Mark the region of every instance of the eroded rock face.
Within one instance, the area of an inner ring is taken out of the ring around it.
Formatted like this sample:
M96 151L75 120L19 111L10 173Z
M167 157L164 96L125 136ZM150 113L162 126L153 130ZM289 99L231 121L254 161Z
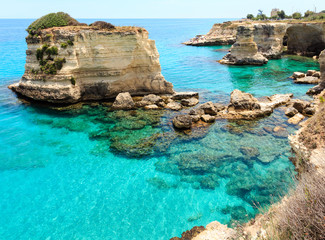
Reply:
M25 72L20 82L10 86L11 89L23 95L36 100L60 103L70 103L85 100L97 100L113 98L117 96L120 92L128 92L132 95L144 95L149 93L162 94L172 94L174 93L172 84L166 81L161 73L161 68L159 62L159 55L153 40L148 39L148 33L144 28L130 27L117 27L114 29L101 29L85 26L78 26L74 27L58 27L42 30L41 35L37 37L27 37L26 39L28 46L25 69ZM61 58L62 67L53 74L46 73L40 68L45 65L44 61L48 63L52 63ZM46 58L47 51L45 51L42 65L37 52L45 47L49 48L56 47L58 53Z
M264 57L261 53L258 52L258 47L254 40L254 26L239 26L237 30L237 36L236 43L232 46L231 51L219 62L223 64L236 65L262 65L267 63L268 59Z
M226 23L218 24L214 24L210 31L205 35L198 35L195 37L186 42L183 43L186 45L199 46L220 45L231 45L235 43L236 39L237 29L237 24L239 23L231 22L224 22Z
M179 115L175 117L174 117L173 121L172 121L175 128L180 129L190 129L192 125L192 119L190 115Z

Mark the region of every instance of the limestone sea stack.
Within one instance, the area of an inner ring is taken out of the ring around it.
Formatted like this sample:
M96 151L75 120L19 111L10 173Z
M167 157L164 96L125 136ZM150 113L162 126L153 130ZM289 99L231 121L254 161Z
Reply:
M54 27L38 30L37 33L29 34L26 40L27 44L25 72L19 83L9 86L13 91L35 100L57 103L70 103L87 100L97 100L115 98L120 92L128 92L132 95L143 95L151 93L158 94L174 94L172 83L166 81L162 75L159 60L159 55L155 45L155 41L148 39L148 33L145 29L137 27L115 27L110 24L101 23L90 26L81 25L75 26Z
M254 41L254 27L248 25L246 26L239 26L237 29L237 39L235 44L231 48L230 52L226 56L219 62L223 64L238 65L262 65L267 63L268 59L264 57L260 52L259 54L257 45Z

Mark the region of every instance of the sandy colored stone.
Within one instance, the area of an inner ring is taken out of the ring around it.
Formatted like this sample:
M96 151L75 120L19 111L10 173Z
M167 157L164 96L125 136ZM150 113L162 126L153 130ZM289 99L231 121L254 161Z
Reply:
M119 27L111 31L103 29L100 30L89 27L81 27L58 27L42 30L40 37L36 39L29 37L26 39L28 49L26 59L25 72L20 82L10 86L11 89L23 95L37 100L60 103L70 103L85 100L97 100L113 98L122 92L128 92L132 95L144 95L149 93L160 94L174 94L173 85L165 80L161 73L161 69L159 61L159 55L155 45L155 41L148 39L148 33L144 28L131 27L127 28ZM49 75L41 74L39 62L36 58L36 50L42 47L43 43L51 47L55 45L58 49L58 53L57 57L66 59L66 63L64 63L62 69L58 71L56 75ZM61 47L61 43L65 43L68 39L73 42L73 46L69 46L65 48ZM46 38L47 34L54 37ZM40 72L34 75L35 71ZM74 79L75 83L70 79Z
M288 118L288 123L296 125L300 122L305 118L302 114L299 113L297 114L289 119Z

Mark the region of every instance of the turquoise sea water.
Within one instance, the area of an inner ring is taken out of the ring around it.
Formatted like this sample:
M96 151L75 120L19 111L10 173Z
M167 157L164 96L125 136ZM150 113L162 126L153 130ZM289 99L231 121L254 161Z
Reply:
M292 134L296 127L287 125L283 110L278 109L270 117L254 121L218 121L213 125L194 130L192 134L186 135L175 132L171 126L171 118L176 113L151 111L110 112L106 104L87 104L68 109L53 109L40 104L30 104L17 99L7 88L9 84L18 81L24 71L26 28L32 20L0 20L0 144L0 239L153 239L169 239L196 225L205 225L214 220L229 224L234 220L245 221L256 214L256 206L266 206L286 191L291 182L294 168L289 160L290 150L286 137L287 133L275 135L268 132L268 127L282 126ZM165 20L118 19L110 21L117 25L133 25L145 27L150 33L150 38L155 40L161 57L162 73L168 81L172 82L177 90L199 90L202 102L209 100L227 102L231 91L236 88L260 96L292 92L297 97L306 98L305 93L310 86L293 84L287 77L294 71L305 71L309 69L318 69L318 63L306 58L296 57L285 57L280 60L272 60L264 67L240 66L225 66L215 62L225 55L228 47L187 47L180 43L198 34L205 34L218 19L173 19ZM248 147L253 152L251 156L244 154ZM89 23L95 20L82 20Z

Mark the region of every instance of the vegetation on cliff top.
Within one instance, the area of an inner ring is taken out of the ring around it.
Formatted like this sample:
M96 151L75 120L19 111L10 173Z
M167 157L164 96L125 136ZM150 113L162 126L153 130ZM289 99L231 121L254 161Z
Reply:
M39 30L53 27L72 26L76 25L80 25L80 24L76 19L72 18L69 14L62 12L59 12L55 13L51 13L44 16L36 20L31 24L29 26L26 30L29 34L33 35L37 33Z
M255 20L277 20L290 19L301 20L310 21L321 20L325 20L325 11L322 11L318 13L308 10L303 14L299 12L295 12L291 15L285 15L287 14L283 11L285 10L278 10L275 15L268 17L264 14L262 10L257 10L259 11L255 18L255 16L253 14L249 14L245 17L248 19Z

